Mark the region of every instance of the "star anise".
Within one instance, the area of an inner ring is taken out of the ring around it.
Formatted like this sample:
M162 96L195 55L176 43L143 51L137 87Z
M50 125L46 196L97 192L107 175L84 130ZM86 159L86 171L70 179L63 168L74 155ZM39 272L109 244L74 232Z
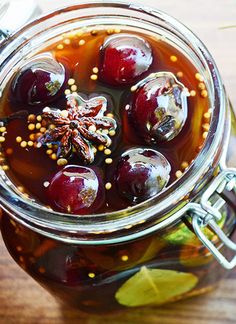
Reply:
M104 113L107 108L107 101L105 97L101 96L95 97L89 100L85 100L77 94L73 94L66 97L68 106L66 110L53 109L48 107L45 108L42 115L43 119L50 125L44 135L39 138L40 144L57 144L58 147L57 152L57 157L61 157L66 158L72 154L72 152L76 152L81 157L85 163L92 163L94 159L94 146L101 144L108 147L112 143L107 131L116 129L116 122L113 118L104 116Z

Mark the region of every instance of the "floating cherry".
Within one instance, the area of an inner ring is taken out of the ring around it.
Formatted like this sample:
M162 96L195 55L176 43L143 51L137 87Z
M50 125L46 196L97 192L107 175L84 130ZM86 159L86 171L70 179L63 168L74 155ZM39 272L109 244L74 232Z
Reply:
M17 101L15 102L31 105L45 104L55 99L60 95L67 78L66 73L65 67L60 63L54 59L52 55L48 53L45 53L37 55L24 65L22 69L17 73L12 83L12 101Z
M115 181L119 193L128 199L133 203L137 203L145 200L159 193L168 183L170 176L171 166L165 157L157 151L150 149L137 148L126 151L122 156L118 163L115 175Z
M104 191L101 179L99 175L93 169L81 166L72 165L68 165L61 170L57 173L55 175L51 181L47 189L47 193L49 198L49 204L54 208L59 211L74 214L87 214L95 211L100 208L104 201Z
M138 36L126 34L116 34L118 35L113 35L107 38L101 49L101 54L100 79L105 82L111 85L121 85L130 84L135 81L146 71L148 70L153 60L151 47L144 39Z
M131 105L128 113L130 122L134 127L138 133L147 143L154 142L168 141L176 137L180 132L184 125L187 118L187 100L188 92L184 85L178 81L172 73L168 72L159 72L146 78L137 85L137 90L133 96Z

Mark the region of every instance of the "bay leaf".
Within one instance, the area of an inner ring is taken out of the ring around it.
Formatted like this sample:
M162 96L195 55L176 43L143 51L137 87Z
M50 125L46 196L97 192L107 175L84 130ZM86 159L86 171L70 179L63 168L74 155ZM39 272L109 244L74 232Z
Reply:
M143 265L139 271L125 282L118 290L115 295L115 297L118 303L124 306L131 307L150 305L160 305L167 302L172 300L178 296L183 294L191 290L196 286L198 282L198 278L194 274L170 270L156 269L150 269Z

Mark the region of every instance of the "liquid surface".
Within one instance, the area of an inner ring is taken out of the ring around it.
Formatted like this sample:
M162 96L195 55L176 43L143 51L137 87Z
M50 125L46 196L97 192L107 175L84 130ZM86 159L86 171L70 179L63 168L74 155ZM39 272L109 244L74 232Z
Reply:
M207 135L210 117L207 93L203 79L189 60L179 51L165 41L140 33L117 29L109 30L78 31L63 35L62 40L45 49L33 58L18 71L6 89L0 104L1 115L8 118L3 119L1 130L2 154L2 168L17 188L18 192L58 211L80 214L106 212L123 209L158 194L183 174L196 157ZM67 166L73 166L90 169L95 178L94 186L87 188L84 171L60 179L59 175ZM69 195L73 195L77 198L58 203L56 196L60 197L66 180ZM59 130L60 135L50 132L52 128ZM156 157L147 157L151 150ZM55 195L50 194L52 182ZM77 194L81 198L79 208ZM137 155L136 149L142 150Z

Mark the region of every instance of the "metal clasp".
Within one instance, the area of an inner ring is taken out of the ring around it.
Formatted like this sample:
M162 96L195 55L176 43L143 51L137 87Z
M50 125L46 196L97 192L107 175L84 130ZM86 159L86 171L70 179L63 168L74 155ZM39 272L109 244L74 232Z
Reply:
M223 267L227 269L233 269L236 265L236 254L231 261L228 261L219 250L207 237L204 233L202 229L207 226L211 228L213 232L217 235L223 244L231 250L236 251L236 243L230 240L227 236L218 225L217 222L221 220L222 216L220 210L226 202L225 200L220 197L212 204L210 198L216 193L221 194L225 190L229 192L236 192L236 169L228 169L221 171L219 175L214 179L210 185L206 190L202 196L201 200L199 204L195 203L191 204L190 210L193 215L193 219L192 221L194 230L196 234L201 241L208 249L214 256ZM236 195L235 200L236 202Z

